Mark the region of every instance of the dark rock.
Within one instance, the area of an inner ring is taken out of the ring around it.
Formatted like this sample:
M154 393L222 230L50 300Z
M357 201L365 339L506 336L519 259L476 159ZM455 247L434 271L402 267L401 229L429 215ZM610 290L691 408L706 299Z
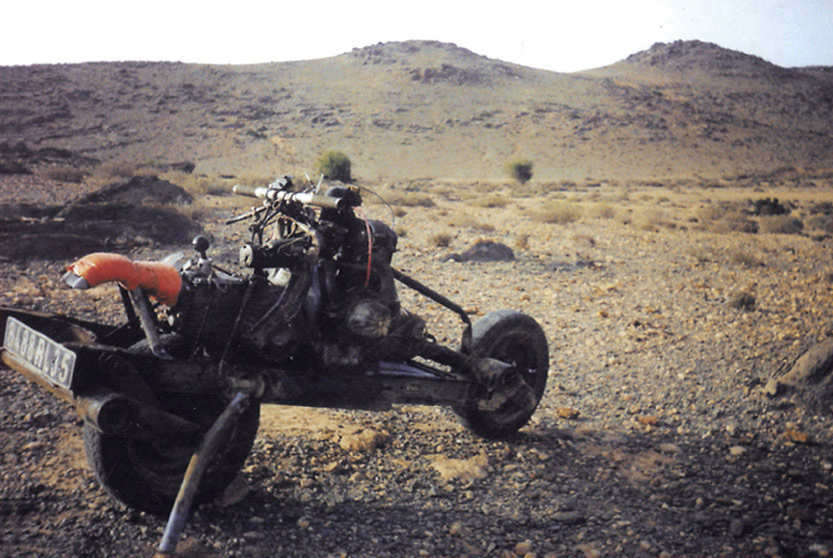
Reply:
M449 258L455 261L476 261L480 262L495 261L509 261L514 260L514 253L511 248L501 243L490 241L479 241L470 248L461 254L452 254Z
M147 168L162 172L167 171L176 171L191 174L194 170L196 166L192 161L179 161L181 162L165 163L158 163L141 165L141 168Z
M189 204L193 202L193 197L182 188L172 183L154 176L138 176L122 181L110 184L96 191L81 197L76 200L58 215L63 216L76 205L104 203L121 203L127 205L136 205L144 203L159 204Z
M788 372L779 378L777 382L791 388L787 391L795 395L796 400L815 411L833 415L833 337L815 345L799 358Z
M119 249L151 243L163 245L189 243L193 236L202 232L201 227L175 209L161 204L190 203L194 199L180 187L153 176L140 176L106 186L79 199L63 208L30 204L8 204L0 206L0 252L6 260L74 257L91 251Z

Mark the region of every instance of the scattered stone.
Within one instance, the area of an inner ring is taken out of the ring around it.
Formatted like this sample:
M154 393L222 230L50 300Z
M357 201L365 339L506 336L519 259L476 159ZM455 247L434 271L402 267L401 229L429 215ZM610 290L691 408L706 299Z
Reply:
M819 556L825 558L830 556L830 550L825 545L817 543L813 543L807 548L812 552L816 553Z
M504 244L498 242L487 240L483 240L477 242L470 248L461 254L452 254L449 258L455 261L466 262L474 261L479 262L502 261L511 261L515 258L513 250Z
M386 444L390 438L390 434L386 431L379 431L367 428L356 427L341 432L339 443L340 447L346 451L369 452Z
M735 456L736 457L742 455L747 451L744 447L740 446L733 446L729 448L729 452L731 456Z
M653 426L658 424L659 420L656 415L645 415L636 417L636 420L640 423L644 425Z
M442 480L446 482L454 480L458 480L462 482L470 482L474 480L482 479L487 476L488 457L484 454L481 454L469 459L459 459L449 458L443 455L436 455L432 456L431 466L440 476Z
M774 381L786 384L796 395L796 399L812 410L829 415L833 414L833 337L813 346L797 360L792 368L784 375ZM766 389L766 393L771 395L770 390ZM775 395L779 394L777 388Z
M808 434L797 430L792 429L788 429L785 433L786 438L791 442L802 444L806 444L810 442L810 438Z
M238 476L227 486L218 500L219 504L223 507L233 506L241 502L247 497L250 492L250 488L242 476Z
M532 544L533 544L531 540L527 539L527 540L517 543L514 548L514 551L517 556L523 557L532 551Z
M763 389L764 393L770 397L775 397L781 394L786 390L786 386L781 382L777 379L773 378L768 381L765 385Z
M580 415L580 411L576 409L569 407L560 406L555 409L557 416L561 418L570 420L577 419Z
M567 525L574 525L584 523L586 520L586 516L582 513L578 511L564 511L553 513L550 517L553 521Z

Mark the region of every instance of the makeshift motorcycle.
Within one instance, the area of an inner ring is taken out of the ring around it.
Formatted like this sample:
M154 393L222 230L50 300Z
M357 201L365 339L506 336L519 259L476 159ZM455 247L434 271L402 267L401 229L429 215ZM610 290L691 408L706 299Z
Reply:
M118 285L127 319L117 327L67 316L0 307L0 327L4 326L2 362L74 406L84 420L83 435L86 456L98 480L112 496L129 507L164 514L182 500L185 515L191 503L214 499L237 475L253 446L262 403L386 411L394 404L449 405L471 431L486 437L507 437L527 423L544 393L549 364L547 340L538 322L523 313L504 310L490 313L473 324L462 307L390 265L398 240L390 225L363 217L360 189L339 185L320 195L317 187L298 192L288 176L265 187L234 186L235 193L262 199L262 204L226 223L250 220L251 239L238 250L244 273L230 272L212 263L206 237L194 238L194 257L177 254L160 262L138 262L117 254L93 253L69 265L63 280L77 290L112 282ZM425 320L401 307L396 284L407 286L459 316L463 328L459 348L444 347L426 330Z

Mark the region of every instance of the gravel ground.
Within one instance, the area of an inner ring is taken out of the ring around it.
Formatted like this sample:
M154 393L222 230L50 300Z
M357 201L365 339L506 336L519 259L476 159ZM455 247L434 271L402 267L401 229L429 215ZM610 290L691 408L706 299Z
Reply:
M258 439L242 473L221 500L198 509L189 522L178 552L184 556L488 556L525 558L567 556L829 556L833 551L833 515L830 505L833 482L833 420L812 413L788 399L769 399L763 388L769 379L786 370L810 346L832 334L833 270L830 235L715 234L689 218L715 193L691 190L666 200L649 191L612 204L614 216L590 217L557 226L530 219L543 200L520 197L504 207L484 209L458 199L443 199L434 208L408 207L396 222L402 236L394 264L478 314L511 307L536 316L549 336L552 364L547 392L531 423L512 439L487 442L466 432L447 409L404 406L384 414L264 406ZM80 421L72 410L7 369L0 369L0 439L2 446L0 504L3 528L0 554L7 556L151 556L160 538L165 519L128 510L108 498L86 466L80 438ZM57 282L66 261L4 262L0 267L0 304L116 319L119 301L114 288L102 287L79 295L60 288ZM449 253L462 251L480 237L500 240L516 249L513 262L463 263L445 261ZM457 318L404 292L405 305L426 317L440 339L457 344ZM200 210L205 220L220 220L238 202L214 197ZM213 228L216 259L242 238ZM571 200L589 209L604 200L579 190ZM642 225L640 217L657 205L666 207L663 217ZM170 247L142 247L134 257L159 257ZM754 304L737 303L741 293L751 294ZM448 232L447 248L436 237ZM829 188L811 194L829 197Z

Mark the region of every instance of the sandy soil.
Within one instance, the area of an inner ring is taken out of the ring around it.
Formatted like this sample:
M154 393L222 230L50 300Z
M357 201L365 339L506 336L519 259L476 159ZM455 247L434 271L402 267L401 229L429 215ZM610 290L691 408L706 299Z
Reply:
M378 185L382 196L397 201L395 226L401 238L394 264L460 303L476 317L496 308L515 308L537 317L547 333L551 352L551 374L545 398L529 425L511 440L483 441L464 430L446 409L405 407L383 414L265 407L256 446L238 480L220 501L202 508L191 518L179 550L182 556L609 556L829 556L833 549L833 518L828 505L833 478L831 415L809 411L789 398L768 398L763 387L813 344L832 335L833 269L829 256L833 239L813 212L831 197L832 183L807 188L707 188L699 184L647 186L580 185L540 194L520 194L502 185L426 183L420 191L405 192ZM5 369L0 370L0 437L6 450L0 465L4 556L149 556L158 542L165 521L115 504L95 482L86 465L80 441L80 422L72 410ZM65 260L57 255L53 260L7 261L0 268L0 303L116 320L120 307L114 287L75 294L57 285ZM769 196L790 204L805 228L797 234L739 233L737 209ZM229 197L204 196L184 212L200 218L215 239L211 255L228 266L246 228L225 231L213 225L248 203ZM481 239L499 240L514 249L513 262L456 262L446 259ZM456 318L404 291L405 304L425 317L439 338L455 344L459 331ZM174 247L143 245L129 252L136 258L159 257ZM388 208L367 198L369 213L389 220ZM47 189L60 197L59 185Z

